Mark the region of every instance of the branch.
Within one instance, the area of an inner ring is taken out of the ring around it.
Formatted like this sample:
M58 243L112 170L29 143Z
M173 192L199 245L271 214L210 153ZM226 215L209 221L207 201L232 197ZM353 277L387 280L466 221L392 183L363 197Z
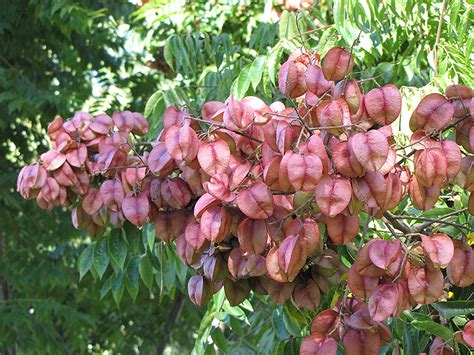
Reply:
M469 231L472 230L468 227L460 224L447 221L443 221L439 219L423 217L413 216L396 215L392 217L396 220L402 220L404 219L409 220L413 220L430 222L430 224L437 223L448 225L452 226L459 229L464 229Z
M405 222L401 221L388 211L386 211L383 215L388 222L394 227L402 232L406 234L410 234L414 232L411 227L406 224Z
M432 224L437 223L442 223L441 221L437 220L435 222L431 221L428 221L424 223L419 225L414 228L416 232L420 232ZM438 217L440 219L448 218L448 217L456 215L467 211L468 209L469 208L465 208L460 210L451 212L442 216Z

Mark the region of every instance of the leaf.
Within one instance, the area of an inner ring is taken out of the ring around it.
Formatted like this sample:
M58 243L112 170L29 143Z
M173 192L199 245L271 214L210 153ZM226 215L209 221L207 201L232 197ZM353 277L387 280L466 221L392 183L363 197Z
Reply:
M123 295L124 289L124 285L123 281L124 273L123 271L119 271L119 273L115 276L115 280L113 281L112 290L113 297L118 307L120 304L120 302Z
M142 259L138 256L133 256L135 257L130 258L128 263L127 266L127 281L126 283L127 289L130 295L135 302L139 289L139 282L138 284L139 276L139 269L140 259Z
M284 322L283 317L283 312L281 307L275 309L272 315L272 324L276 334L279 339L282 340L288 339L290 334L289 334Z
M296 35L297 33L297 27L296 18L293 12L289 12L285 10L282 14L280 18L279 27L279 38L282 39L290 39Z
M279 64L280 57L282 50L280 42L273 48L273 49L268 58L267 65L267 69L269 78L273 85L276 85L276 78L277 68Z
M156 91L148 100L145 106L144 115L147 119L151 115L155 108L159 100L161 99L162 95L162 91L160 90L158 91Z
M444 302L438 302L431 305L445 318L449 319L455 316L466 315L474 314L474 301L448 301Z
M266 56L263 55L256 57L250 67L249 74L253 89L255 91L257 87L260 82L265 68Z
M145 256L141 258L139 265L139 272L142 279L144 283L149 290L151 290L153 285L153 268L150 259L146 256Z
M248 90L251 82L250 77L249 70L250 72L250 64L247 64L242 70L239 75L234 81L231 88L232 95L237 99L239 100L243 98Z
M420 321L415 320L410 323L410 324L414 326L415 328L426 331L430 333L440 337L444 340L448 340L452 339L453 335L452 331L448 328L440 324L430 320Z
M115 233L110 236L108 241L108 245L110 261L113 267L117 270L117 269L122 270L124 266L126 258L127 249L126 244L120 232L119 233Z
M102 287L100 291L100 299L101 301L110 290L111 290L115 275L113 274L109 276L109 277L105 282Z
M102 238L95 243L94 254L94 266L100 279L101 279L106 270L109 263L109 260L107 244L107 238Z
M85 274L89 271L93 263L94 259L94 251L95 243L88 245L82 252L79 259L79 266L80 280L82 279Z
M215 328L211 333L211 337L212 339L219 349L220 349L225 353L229 352L228 351L228 349L227 342L223 333L220 328Z

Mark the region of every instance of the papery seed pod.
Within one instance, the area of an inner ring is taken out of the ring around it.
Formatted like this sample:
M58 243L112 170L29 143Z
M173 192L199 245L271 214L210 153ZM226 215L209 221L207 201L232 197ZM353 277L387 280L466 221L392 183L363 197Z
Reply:
M349 289L353 295L362 299L367 299L371 296L378 285L379 281L379 277L374 277L362 276L357 269L356 265L353 265L350 269L348 273L348 285Z
M397 87L391 84L389 84L379 88L374 88L365 95L364 101L365 107L370 118L380 125L388 125L395 121L400 114L402 102L401 95Z
M336 169L338 173L344 176L349 177L357 177L361 176L365 173L365 169L363 167L349 148L347 141L341 141L335 145L335 147L332 151L332 159Z
M398 285L393 283L388 283L381 285L377 286L370 298L368 303L368 307L371 318L375 321L383 321L388 318L392 316L396 310L399 296L399 292Z
M409 268L407 275L408 281L408 287L411 298L418 304L430 304L436 302L442 296L444 283L444 277L441 271L433 269L423 268L413 269L415 268Z
M184 234L186 241L191 247L197 251L201 251L206 244L206 240L204 236L200 230L200 224L192 218L190 218L187 223Z
M453 141L449 140L445 140L441 142L441 148L444 153L447 163L447 175L448 181L452 181L458 174L461 168L461 162L462 158L460 150L458 145Z
M313 334L323 335L329 337L336 339L334 340L339 340L339 333L336 331L338 327L338 323L340 322L339 314L335 311L331 309L327 309L329 310L324 310L318 313L313 320L310 329L310 333Z
M238 247L235 247L230 253L227 261L229 273L236 279L242 278L248 276L248 271L247 267L248 265L248 261L242 254L242 253Z
M97 212L99 211L99 210L103 205L103 203L101 195L99 190L95 188L90 188L86 195L84 195L82 203L82 207L85 212L90 215L92 215Z
M75 228L79 230L87 227L91 220L91 219L90 215L85 212L82 208L81 206L77 206L72 209L71 213L72 223Z
M161 177L168 175L173 169L175 164L171 156L166 147L165 143L161 142L157 142L149 154L147 160L148 168L152 173L156 174Z
M302 63L291 60L289 60L283 64L280 69L278 78L279 88L283 95L291 98L295 98L303 95L306 91L306 83L305 78L306 66Z
M41 188L41 194L44 199L49 202L52 202L58 198L60 191L60 187L59 185L54 178L48 177L46 181L42 187Z
M143 136L147 134L148 133L149 125L147 121L143 115L139 113L135 112L132 113L133 119L133 124L132 133L137 134L135 135Z
M231 183L229 175L225 173L220 173L211 177L210 181L203 184L206 191L215 198L222 201L227 202L231 202L236 198L235 192L231 191Z
M199 266L201 258L201 254L197 250L190 246L185 237L185 232L176 239L176 250L179 257L185 265L193 267L195 266Z
M316 254L320 248L320 233L318 225L313 219L309 218L302 219L296 219L289 223L288 227L286 229L286 234L291 235L297 235L302 247L304 255L309 256Z
M53 178L61 185L67 187L72 187L78 184L79 182L77 177L75 173L67 162L65 162L60 168L53 171Z
M300 309L306 309L312 312L316 310L320 303L320 291L318 286L313 280L309 280L304 284L299 284L294 288L293 293L292 299L295 305Z
M282 158L281 156L274 156L270 161L264 168L263 177L265 183L272 189L276 190L280 190L279 182L280 178L280 166ZM289 185L290 187L289 179L286 179L286 184L289 189Z
M213 206L216 206L220 204L220 200L219 200L213 196L207 193L203 195L202 195L196 203L194 207L194 215L196 218L200 218L204 212L204 211Z
M111 210L116 212L121 210L122 203L125 195L123 189L121 181L117 179L109 180L104 181L100 187L100 193L103 203Z
M112 118L109 116L105 114L99 114L95 116L94 117L89 126L91 130L99 134L103 134L104 135L108 133L112 128L114 124Z
M372 130L365 133L358 133L348 139L348 145L351 152L353 152L360 164L367 170L373 172L378 171L384 164L388 157L389 148L387 140L383 134L376 130Z
M368 248L369 257L373 264L377 267L385 270L390 276L394 276L399 270L401 266L403 257L401 245L399 238L393 241L389 241L381 239L374 239L374 243L373 241Z
M181 127L179 126L173 126L168 129L165 134L165 140L166 148L169 153L171 157L177 160L184 160L189 162L195 159L197 155L199 147L199 141L196 132L191 128L189 124L187 124Z
M269 280L267 287L267 291L270 297L275 304L282 306L289 300L292 294L295 287L295 283L288 283L290 282L281 283L273 280Z
M325 104L319 104L316 110L319 123L323 127L328 127L327 131L333 135L338 136L345 131L349 129L351 123L349 107L344 99L336 99L332 101Z
M271 112L270 107L261 99L257 97L253 96L247 96L242 99L242 103L243 102L252 108L254 112L254 116L253 123L255 125L265 125L272 117L266 113Z
M165 242L169 243L177 239L180 235L184 233L186 225L187 217L183 210L175 210L177 211L165 212L157 212L154 218L153 222L154 224L156 237Z
M168 205L173 208L178 209L186 207L189 203L192 197L191 192L187 184L180 178L176 178L174 179L167 179L163 181L160 188L161 196L164 202Z
M474 321L472 320L471 320L464 325L464 328L462 333L462 337L465 343L471 347L472 348L474 348Z
M317 155L313 154L300 155L300 154L292 152L288 152L284 155L289 155L288 160L288 177L293 188L298 191L305 191L309 192L314 190L322 175L323 168L321 160Z
M287 237L283 240L278 249L278 260L279 266L282 272L287 275L288 281L292 282L295 278L304 265L306 260L306 255L304 255L304 251L301 243L297 235Z
M422 245L425 253L429 258L433 265L437 268L445 268L449 264L453 257L454 253L454 245L452 239L447 235L443 233L437 233L430 237L423 235L421 237L422 241Z
M327 53L323 59L322 64L322 68L324 76L327 80L336 81L343 79L344 77L352 71L354 65L354 61L350 52L345 51L343 47L332 47Z
M98 225L101 226L106 227L108 223L109 219L109 211L106 206L102 206L100 210L91 216L93 222Z
M212 282L216 281L221 280L226 276L227 267L226 263L221 254L216 254L214 255L210 255L206 256L203 262L203 272L204 276Z
M421 129L427 132L434 130L440 130L446 126L446 125L452 117L454 112L454 107L442 94L432 93L424 97L420 102L410 118L410 129L414 131Z
M230 159L230 150L228 145L224 140L218 140L207 144L203 143L199 146L199 151L197 156L199 163L201 167L207 174L211 176L220 173L226 172L229 165Z
M232 222L232 218L228 210L224 207L212 206L207 209L203 212L201 216L200 227L200 233L208 240L214 243L219 243L223 241L229 235L230 227Z
M386 198L387 194L387 185L386 181L384 177L381 173L377 171L378 172L367 172L364 177L353 180L353 185L352 183L354 193L358 200L364 205L370 208L378 208L382 207L385 203Z
M201 108L201 116L204 120L211 121L215 121L222 122L224 110L225 110L225 105L223 102L217 101L211 101L204 103L202 107Z
M250 294L250 285L248 280L244 279L238 280L236 283L228 278L224 279L224 289L226 297L229 302L230 306L236 306L243 302Z
M412 202L415 207L420 210L428 210L432 209L438 200L441 191L439 186L429 187L424 186L419 183L416 176L412 176L409 185L409 195Z
M318 274L326 277L330 277L336 274L340 263L340 259L336 252L331 249L325 249L322 254L315 258L313 262L316 266Z
M346 355L354 355L375 354L379 354L381 346L381 342L379 334L359 330L351 329L343 336L343 344Z
M470 192L467 205L468 207L468 211L473 217L474 215L474 192Z
M470 88L464 85L457 84L457 85L453 84L446 87L445 91L445 95L450 99L457 98L468 99L473 97L474 95L473 89Z
M198 307L202 307L209 302L212 295L212 290L211 283L204 277L200 275L194 275L189 279L188 284L188 292L190 300Z
M360 89L359 83L355 80L343 80L338 83L334 89L333 97L341 97L345 100L348 105L351 116L351 119L355 115L359 115L363 104L363 95Z
M453 349L441 338L436 336L432 343L429 350L429 355L454 355L455 353Z
M269 251L266 257L266 267L268 275L274 280L279 283L283 283L288 281L288 277L280 266L279 263L279 248L276 246Z
M339 214L334 217L330 218L331 217L326 218L327 232L332 241L336 244L347 244L353 240L357 235L360 222L358 215L349 215Z
M334 84L333 82L326 80L323 73L321 68L317 65L309 65L306 70L304 76L307 90L313 93L318 97L320 97L333 88Z
M337 348L338 346L337 341L332 338L328 338L324 336L317 334L311 334L303 339L300 348L300 355L335 355L337 352Z
M264 256L258 255L248 255L247 257L247 261L246 266L248 275L251 277L258 277L262 276L266 274L266 261Z
M458 240L454 240L454 254L447 268L447 275L451 283L452 283L460 287L468 287L474 283L474 253L471 246Z
M334 217L345 209L348 205L352 196L352 189L349 180L342 178L332 178L328 176L324 176L320 181L316 187L315 192L316 201L323 214L329 217Z
M84 165L87 158L87 148L85 144L80 144L77 148L68 150L66 154L66 159L67 161L70 165L78 168Z
M446 157L444 153L441 149L433 148L421 151L418 157L415 162L415 174L417 178L418 183L422 185L427 187L431 187L440 186L446 180L447 176L447 162Z
M113 119L114 125L120 130L118 131L128 132L126 133L131 132L134 126L134 119L133 115L131 111L125 111L121 112L114 112L112 116L112 121Z
M120 228L122 227L124 222L125 222L125 217L124 217L122 212L118 212L110 211L109 214L109 222L113 229L114 228Z
M302 149L305 153L315 154L320 158L323 165L323 173L327 173L330 167L329 164L329 158L327 153L326 148L321 138L318 134L313 134L306 142L306 143Z
M186 120L187 113L178 109L178 108L174 106L170 106L166 108L166 109L163 116L163 124L164 130L166 130L171 127L177 125L179 126L183 124L187 119Z
M66 155L61 153L57 150L52 149L54 150L49 150L48 152L41 154L41 160L44 167L49 171L53 171L61 167L66 161Z
M455 132L455 137L456 143L460 145L470 153L474 153L474 150L471 143L472 143L471 132L473 131L474 123L474 119L473 121L472 119L467 121L459 123L456 127Z
M239 239L240 249L244 255L250 254L255 255L262 254L266 247L268 235L267 234L267 229L265 221L256 219L246 218L239 223L237 235L238 239Z
M225 108L223 116L223 121L226 127L231 130L244 130L252 124L254 116L254 112L250 105L236 99L232 95L225 102Z
M461 169L456 178L456 183L462 188L468 191L474 191L474 157L470 156L464 156L461 161Z
M140 227L147 221L150 209L150 206L148 198L146 194L142 192L137 193L139 194L128 193L124 198L122 202L122 211L125 218L131 223L139 227Z
M363 276L369 277L378 278L385 275L386 271L383 269L378 267L374 264L369 256L369 250L372 244L377 243L377 239L371 239L358 253L354 264L358 272Z
M250 188L242 191L238 195L236 201L239 208L245 215L251 218L256 219L265 219L271 216L273 212L273 196L268 186L261 182L258 182L253 184Z
M48 125L47 129L47 133L51 140L55 142L56 137L62 132L64 132L62 119L60 116L56 116Z

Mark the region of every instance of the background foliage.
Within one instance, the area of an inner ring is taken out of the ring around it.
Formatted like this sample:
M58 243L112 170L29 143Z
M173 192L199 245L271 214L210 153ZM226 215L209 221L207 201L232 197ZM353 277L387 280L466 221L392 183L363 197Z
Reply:
M1 166L0 269L2 296L0 305L0 351L7 353L75 353L112 351L118 353L171 351L205 353L297 353L300 339L312 317L289 305L275 308L266 297L255 296L238 307L230 307L221 290L204 310L198 310L188 301L185 286L190 273L177 258L172 247L155 242L153 229L127 230L95 240L72 229L69 214L58 209L47 213L22 200L13 190L18 167L44 150L48 143L44 134L47 123L57 114L68 117L75 111L83 109L93 112L127 109L143 111L151 123L150 138L155 138L166 105L185 106L196 112L204 101L225 99L231 93L238 97L256 95L268 101L281 98L275 84L279 66L285 56L303 45L323 52L335 44L350 46L359 38L355 45L356 69L362 76L366 90L378 84L395 83L415 105L423 92L443 89L454 81L474 86L472 67L474 41L472 4L463 0L448 0L442 17L443 1L401 1L349 0L319 1L300 12L287 1L152 1L140 6L127 1L97 0L21 0L2 3L0 16L0 105L2 140L0 147ZM438 304L452 322L440 330L428 316L434 308L425 306L420 313L406 313L402 319L390 324L396 336L385 352L399 345L405 354L427 351L432 333L442 332L445 337L462 325L473 310L450 302L450 306ZM405 99L400 127L401 133L413 106ZM435 214L464 205L465 200L437 206ZM471 297L467 294L455 293L455 299L464 300Z

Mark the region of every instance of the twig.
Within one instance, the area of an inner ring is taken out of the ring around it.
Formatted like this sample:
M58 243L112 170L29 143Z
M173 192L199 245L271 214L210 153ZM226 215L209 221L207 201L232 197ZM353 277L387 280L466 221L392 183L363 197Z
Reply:
M436 222L430 221L428 221L415 227L414 229L416 232L420 232L426 228L427 227L434 223L438 223L440 221L436 220ZM465 208L460 210L451 212L442 216L438 217L440 219L448 218L449 217L466 212L468 209L469 208Z
M434 62L435 68L435 72L438 73L438 50L441 34L443 19L445 9L446 5L446 0L443 0L442 6L441 9L440 18L438 26L435 44Z
M407 234L409 233L413 233L414 231L405 222L401 221L388 211L386 211L383 215L390 223L391 225L402 232ZM390 230L388 223L387 226Z
M395 216L391 216L396 220L404 220L402 219L411 220L424 221L433 223L437 223L449 225L455 227L459 229L465 229L469 231L470 231L470 228L466 226L456 223L447 221L443 221L439 219L423 217L413 216L393 215Z

